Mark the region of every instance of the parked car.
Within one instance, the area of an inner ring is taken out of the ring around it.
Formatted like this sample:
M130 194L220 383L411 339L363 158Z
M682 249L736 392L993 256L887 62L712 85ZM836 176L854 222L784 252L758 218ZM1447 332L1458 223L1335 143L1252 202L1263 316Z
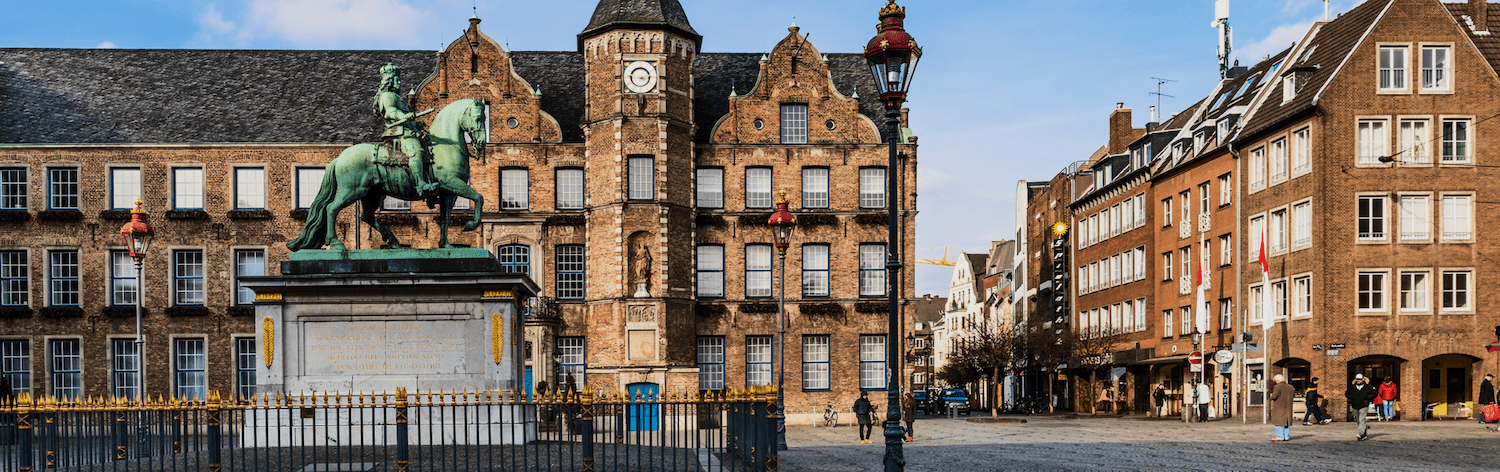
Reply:
M956 408L958 414L965 415L971 415L971 407L967 393L959 389L945 389L940 392L940 395L936 402L938 414L946 414L950 406Z
M913 394L913 398L915 402L915 410L925 413L929 412L931 407L928 392L924 391L915 391Z

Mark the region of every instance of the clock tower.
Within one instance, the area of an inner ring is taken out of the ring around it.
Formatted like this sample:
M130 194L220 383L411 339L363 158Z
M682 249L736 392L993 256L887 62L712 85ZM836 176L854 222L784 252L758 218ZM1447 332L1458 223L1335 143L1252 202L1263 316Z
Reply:
M589 319L619 321L567 328L588 338L591 344L609 349L589 349L588 374L591 383L641 393L675 390L696 391L693 248L693 64L703 38L693 30L679 0L601 0L577 42L584 59L586 90L584 117L586 192L589 208L585 251L591 268L588 278Z

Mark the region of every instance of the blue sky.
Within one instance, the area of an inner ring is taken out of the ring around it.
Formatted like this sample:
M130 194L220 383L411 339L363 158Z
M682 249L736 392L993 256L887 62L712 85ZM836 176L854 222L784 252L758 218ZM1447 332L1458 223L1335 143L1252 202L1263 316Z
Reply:
M986 251L990 241L1013 238L1016 180L1046 180L1070 162L1084 159L1105 142L1107 117L1119 101L1133 109L1137 127L1146 123L1157 76L1178 81L1164 86L1163 115L1179 111L1208 93L1217 79L1213 0L902 0L908 11L907 27L926 52L913 84L910 100L912 127L920 138L919 177L918 258L940 258L943 246L975 252ZM0 22L0 47L332 49L434 49L459 35L476 5L486 33L516 50L572 50L597 1L421 0L56 0L8 2ZM876 12L886 0L681 0L695 29L705 37L705 52L764 52L771 48L794 20L823 52L857 52L875 32ZM1322 0L1230 0L1237 58L1246 66L1291 45L1324 13ZM916 294L946 294L949 267L918 265ZM1363 0L1330 0L1333 16L1345 12Z

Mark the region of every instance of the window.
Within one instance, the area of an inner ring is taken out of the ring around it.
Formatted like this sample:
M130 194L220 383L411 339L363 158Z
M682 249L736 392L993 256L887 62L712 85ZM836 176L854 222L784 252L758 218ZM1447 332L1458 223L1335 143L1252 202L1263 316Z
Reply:
M1472 239L1472 225L1471 221L1472 209L1471 205L1472 197L1468 195L1447 195L1442 197L1442 240L1463 241Z
M1264 317L1264 299L1263 295L1264 285L1254 285L1249 288L1248 293L1251 306L1249 316L1251 324L1259 324L1263 323Z
M585 337L558 337L557 342L557 353L560 358L559 373L562 377L559 386L571 383L577 391L581 391L586 379Z
M530 246L522 244L501 245L497 250L497 259L504 272L512 274L530 275Z
M75 400L81 395L82 389L82 358L78 339L55 339L48 342L51 376L52 396L58 399Z
M770 208L772 204L772 169L763 167L746 168L746 208Z
M1250 168L1250 189L1253 191L1262 189L1265 185L1266 157L1264 148L1258 148L1251 151Z
M1172 275L1173 265L1172 261L1173 255L1171 251L1162 253L1162 259L1163 281L1170 281L1173 279Z
M78 209L79 201L79 178L78 169L73 167L55 168L48 169L48 209L54 210L73 209ZM130 206L124 208L133 208L133 199Z
M1362 311L1384 311L1386 307L1386 272L1362 271L1357 273L1357 308Z
M859 372L860 386L862 390L885 390L886 352L886 335L860 335L860 368Z
M174 351L175 395L180 398L189 399L206 399L206 363L205 340L201 338L175 338Z
M1286 139L1277 139L1271 143L1270 150L1270 160L1271 172L1270 181L1274 183L1286 180L1288 169L1288 159L1286 143Z
M1231 299L1219 299L1219 330L1227 330L1233 328L1233 307Z
M860 208L886 208L886 183L887 177L885 168L868 167L860 169Z
M723 177L723 168L699 168L696 174L696 194L697 206L701 208L724 208Z
M583 245L558 245L555 264L557 297L561 299L582 299L585 295L585 249Z
M1403 46L1380 46L1378 52L1378 90L1383 91L1402 91L1407 89L1406 82L1406 58L1407 48Z
M1174 310L1168 309L1163 311L1163 338L1169 338L1173 337L1173 318Z
M564 168L555 170L556 182L556 207L560 210L583 209L585 204L584 189L585 177L583 169L571 168Z
M0 306L29 306L29 273L27 252L19 250L0 251Z
M1399 274L1400 289L1399 300L1399 308L1403 311L1428 311L1430 307L1430 285L1429 281L1430 273L1425 271L1404 271Z
M745 245L745 297L772 297L772 245Z
M1454 311L1467 311L1472 309L1471 305L1470 284L1472 272L1465 270L1449 270L1442 273L1442 283L1443 309Z
M1264 240L1267 235L1265 231L1265 227L1266 221L1264 216L1256 216L1251 218L1250 223L1250 242L1248 255L1252 261L1258 261L1261 254L1268 251Z
M134 260L129 255L128 251L115 250L110 252L110 276L109 285L110 299L109 303L116 306L127 305L135 305L137 301L138 290L136 274L134 270Z
M235 350L236 388L239 399L248 399L255 394L257 384L256 375L257 344L254 337L234 337Z
M917 372L913 374L913 384L920 385L925 385L925 377L924 373ZM922 366L921 359L919 358L916 365L918 366Z
M1405 163L1418 163L1425 164L1430 162L1430 154L1428 150L1429 137L1428 128L1428 119L1404 119L1399 121L1399 153L1397 158Z
M1110 209L1106 208L1096 215L1102 224L1102 226L1099 232L1101 240L1108 240L1112 235L1112 228L1110 225L1111 213Z
M1421 90L1426 91L1446 91L1451 90L1451 80L1449 54L1450 48L1445 46L1422 46L1421 51Z
M140 168L110 168L110 200L112 209L132 209L135 201L141 199L141 191L142 181Z
M258 249L243 249L234 251L235 262L236 304L243 305L253 304L255 296L254 291L242 285L240 278L250 276L264 276L266 263L264 250Z
M1389 137L1387 132L1385 119L1360 119L1357 126L1357 164L1366 165L1383 165L1377 158L1388 155Z
M115 397L133 400L139 398L141 385L141 363L140 348L135 339L117 339L110 339L111 349L111 368L112 390Z
M325 175L326 169L321 167L301 167L296 169L296 208L301 209L305 209L310 208L318 193Z
M653 156L632 156L628 158L629 200L655 200L655 161Z
M1206 214L1210 211L1211 205L1211 200L1210 183L1206 182L1200 184L1198 189L1200 196L1200 214Z
M1291 156L1292 176L1300 175L1310 171L1310 128L1303 128L1292 133L1292 147Z
M724 389L725 358L724 343L724 338L719 336L699 336L697 340L697 363L699 371L699 390L719 391Z
M829 336L825 335L803 336L803 390L826 390L830 388L830 353Z
M1172 217L1173 205L1171 197L1162 200L1162 215L1163 227L1170 227L1174 221Z
M1293 279L1294 299L1294 316L1303 317L1311 315L1312 304L1311 281L1311 276L1300 276Z
M1134 268L1135 280L1144 280L1146 276L1144 247L1140 247L1133 250Z
M1144 298L1139 298L1135 300L1135 310L1134 310L1136 318L1135 325L1137 331L1143 331L1147 328L1146 323L1147 312L1146 311L1146 303Z
M1277 253L1287 251L1286 216L1286 209L1273 210L1269 215L1270 219L1269 236L1269 253Z
M78 306L80 302L80 281L79 252L75 250L59 250L49 252L49 272L50 306Z
M772 367L774 352L771 336L747 336L746 341L746 386L770 385L772 381Z
M529 170L524 168L509 168L500 170L500 210L524 210L529 209Z
M808 104L782 104L780 122L781 130L781 144L804 144L808 142Z
M178 250L173 252L174 305L204 305L204 255L202 250Z
M1442 162L1446 164L1471 164L1470 158L1469 133L1470 119L1444 119L1442 123Z
M1135 213L1133 209L1134 199L1125 199L1119 206L1121 222L1121 231L1126 232L1138 227L1137 222L1134 217Z
M1431 222L1429 218L1430 206L1429 197L1422 196L1402 195L1400 199L1400 239L1404 241L1425 241L1429 239Z
M1293 224L1292 231L1293 247L1298 248L1310 246L1311 242L1311 220L1312 218L1310 202L1302 202L1293 205L1292 212Z
M1179 310L1179 316L1181 324L1181 328L1179 332L1183 335L1187 335L1196 332L1195 326L1193 326L1193 322L1192 309L1188 307L1181 307Z
M1361 240L1384 240L1386 236L1386 207L1387 197L1383 195L1358 196L1358 220L1357 237Z
M381 203L381 210L400 211L407 211L412 209L412 203L409 201L400 199L393 196L386 196Z
M1193 221L1191 208L1192 208L1191 190L1187 190L1180 193L1181 207L1182 212L1180 217L1185 224L1191 229L1191 222Z
M0 168L0 210L27 210L27 170L23 168Z
M265 182L264 169L257 167L243 167L234 169L235 175L235 209L265 209Z
M803 270L802 275L803 295L807 297L825 297L830 295L829 246L824 244L809 244L803 246Z
M28 340L0 340L0 375L9 380L13 390L13 394L18 394L31 391L31 360Z
M724 271L724 247L719 245L701 245L696 248L697 274L697 297L721 297L725 296Z
M1125 282L1131 282L1136 280L1133 272L1134 264L1132 251L1126 251L1118 256L1119 258L1119 266L1116 271L1120 273L1119 277Z
M803 168L802 173L802 208L829 208L829 188L828 184L829 170L825 168Z
M173 209L202 209L204 205L204 176L202 168L173 168Z
M1218 237L1218 242L1220 250L1220 258L1219 265L1225 266L1232 264L1233 247L1230 235L1223 235Z
M1135 196L1134 200L1135 220L1138 226L1143 226L1146 222L1146 212L1147 212L1145 195L1142 193Z
M859 289L860 296L886 296L886 271L884 265L887 256L885 244L861 244L859 248L859 266L860 270Z
M914 338L913 349L925 349L925 338L919 337ZM922 357L918 355L917 360L919 367L922 361ZM921 330L920 324L922 323L918 323L918 329Z

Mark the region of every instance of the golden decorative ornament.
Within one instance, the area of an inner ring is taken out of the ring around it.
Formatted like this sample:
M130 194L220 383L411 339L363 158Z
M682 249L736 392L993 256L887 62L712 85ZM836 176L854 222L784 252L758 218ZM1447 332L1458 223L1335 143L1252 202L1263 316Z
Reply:
M279 293L257 293L255 297L254 301L258 302L267 301L273 301L278 302L283 300L283 296Z
M513 292L506 290L486 290L483 294L483 298L505 298L514 297Z
M494 364L499 364L503 361L504 333L504 319L501 313L496 313L492 315L492 353Z
M265 354L265 364L267 368L271 368L274 358L274 320L270 317L265 317L262 322L263 338L263 343L262 350Z
M1057 222L1052 226L1052 230L1055 235L1060 236L1067 235L1069 228L1067 224L1063 222Z

